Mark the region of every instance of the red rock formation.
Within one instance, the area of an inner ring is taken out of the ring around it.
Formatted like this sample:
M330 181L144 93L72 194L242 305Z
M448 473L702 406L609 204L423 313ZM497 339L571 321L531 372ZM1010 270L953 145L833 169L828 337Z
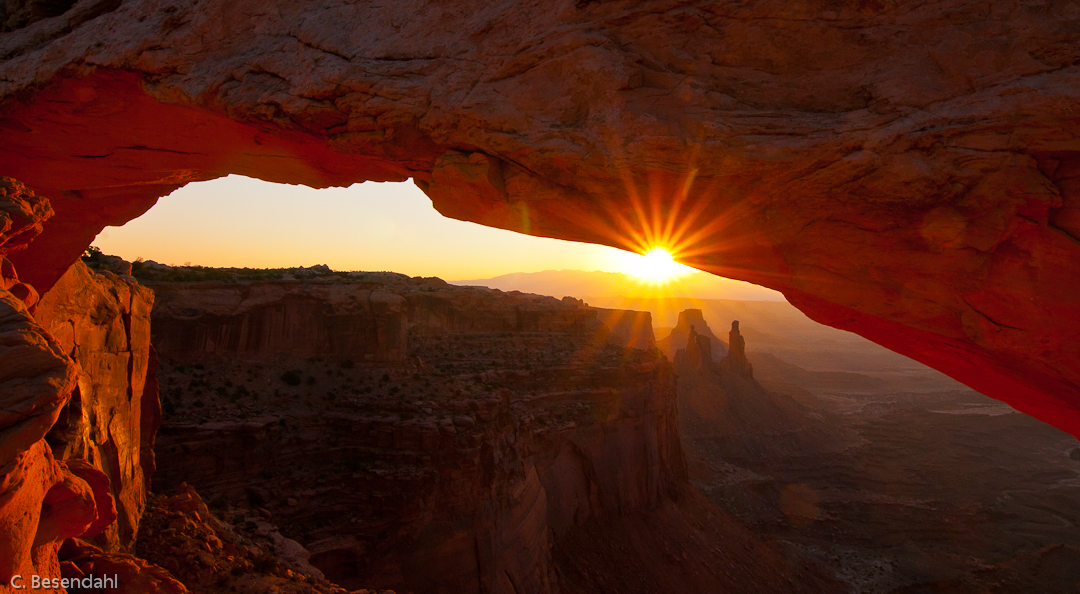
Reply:
M282 538L278 532L276 542L244 531L216 517L193 488L183 483L172 496L151 495L139 534L138 553L147 560L163 569L158 570L169 578L179 578L182 591L197 594L216 594L220 592L236 592L240 594L260 594L266 592L285 594L347 594L345 589L326 581L318 571L305 563L298 567L285 558L292 547L306 553L297 543ZM262 524L254 529L264 535L269 525L260 517L258 522L247 520L249 524ZM365 589L348 594L375 594ZM132 590L133 594L150 590Z
M651 312L647 312L593 308L596 313L597 319L611 334L619 343L633 348L650 350L656 348L656 342L654 337Z
M712 344L709 337L699 335L696 331L696 327L691 325L686 338L685 347L676 352L674 359L677 368L687 368L695 370L709 370L715 367L712 354Z
M13 21L0 43L1 174L16 176L53 201L57 220L31 249L16 256L29 283L44 290L59 278L101 227L132 219L167 191L194 180L235 173L315 186L413 178L449 216L531 233L628 247L669 242L682 259L702 269L776 288L816 320L850 330L911 356L1061 428L1080 434L1080 347L1076 344L1080 266L1077 134L1075 9L1071 3L977 5L964 1L775 4L762 0L730 6L706 2L503 4L456 2L439 6L278 3L269 11L229 1L121 4L98 0L79 3L57 17ZM652 237L653 229L685 229L678 237Z
M703 459L721 460L726 463L748 458L757 458L765 454L794 453L811 446L821 447L825 444L842 444L842 434L830 429L830 422L814 415L788 395L768 391L754 379L752 367L745 355L745 341L739 332L738 322L734 320L729 336L729 353L717 363L707 357L710 340L705 336L699 336L692 326L684 347L675 353L674 368L678 376L678 405L680 430L697 465ZM701 313L696 310L686 310L680 315L680 319L694 319Z
M681 311L678 317L677 324L672 330L670 334L657 342L657 345L669 359L673 361L677 351L685 347L689 346L688 342L691 329L699 336L708 339L712 356L724 356L728 351L728 344L714 335L704 318L702 310L693 308Z
M0 288L8 291L23 302L28 307L32 307L38 299L38 292L30 285L20 282L14 267L7 258L9 254L26 248L30 241L42 231L44 221L54 214L47 199L34 194L20 183L9 178L0 177Z
M463 332L596 332L595 340L643 349L655 348L650 313L592 308L578 302L560 302L550 298L514 292L508 294L483 288L451 286L439 279L414 279L394 273L354 273L344 278L330 273L305 279L231 284L161 282L168 275L159 271L145 281L156 292L154 334L156 347L173 358L213 360L223 354L256 359L322 356L357 362L404 362L407 348L406 325L416 334L433 335Z
M720 368L726 372L749 378L753 378L753 371L752 366L747 359L745 349L745 340L742 336L739 329L739 321L735 319L732 323L728 341L729 349L728 353L720 362Z
M48 202L12 180L0 179L0 394L0 536L0 581L6 589L13 575L55 578L75 576L80 570L57 560L62 541L76 537L99 542L114 552L130 545L141 514L153 465L152 443L158 422L156 385L146 380L149 363L149 316L153 295L132 280L121 280L111 273L95 274L79 262L39 301L34 287L21 283L6 255L23 247L42 230L42 221L53 214Z
M95 542L109 551L125 551L132 545L143 510L153 468L152 444L159 417L157 387L147 380L150 373L150 314L154 301L153 293L130 278L119 277L109 272L94 272L78 261L38 303L34 315L78 367L78 385L46 438L58 459L84 460L108 476L108 492L115 502L115 520Z
M109 519L110 505L103 499L95 500L107 478L94 469L76 465L71 469L55 460L44 437L60 414L76 384L76 366L49 332L34 320L25 307L37 299L32 286L22 292L14 270L3 257L13 249L22 246L40 230L40 222L50 213L47 201L6 180L0 183L0 271L3 281L0 291L0 583L8 585L13 575L59 576L60 568L56 553L63 539L100 531L100 525ZM22 294L18 297L9 292L8 287Z
M405 357L405 328L407 304L404 298L386 291L372 290L359 284L350 285L318 283L283 282L242 285L190 285L152 284L158 300L153 330L157 349L174 357L201 355L213 358L229 353L265 358L275 356L331 356L362 361L402 361Z

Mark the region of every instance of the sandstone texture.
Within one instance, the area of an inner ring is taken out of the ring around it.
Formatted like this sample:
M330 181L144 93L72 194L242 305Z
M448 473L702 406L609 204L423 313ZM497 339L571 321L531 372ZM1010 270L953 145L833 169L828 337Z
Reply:
M44 437L59 415L76 383L76 366L46 329L36 322L27 309L37 298L31 286L19 296L9 291L21 287L14 269L3 256L22 246L40 230L40 222L50 214L47 201L6 180L0 180L0 264L0 408L0 583L7 584L13 575L59 575L59 566L56 553L63 539L78 536L90 528L99 515L92 487L56 461Z
M152 381L150 314L154 299L153 293L130 277L124 278L106 271L97 273L78 261L39 302L34 315L78 367L78 380L70 398L46 437L56 458L85 461L108 476L106 492L115 503L115 523L110 523L104 533L92 541L108 551L127 551L132 545L144 507L153 468L153 440L161 418L156 384Z
M146 568L146 563L127 563L118 552L130 547L146 496L153 465L152 440L160 420L150 344L149 322L152 294L129 277L124 280L111 273L96 274L81 263L76 263L41 300L35 288L22 282L7 255L26 246L52 214L49 201L10 179L0 179L0 581L6 591L13 575L56 578L82 575L78 568L57 556L62 547L92 547L103 563L120 562L134 592L150 592L134 575ZM93 547L89 542L101 543L105 551Z
M326 581L318 570L306 563L307 551L294 541L281 537L274 526L257 514L252 518L240 517L234 518L251 527L250 531L217 517L192 487L182 483L172 496L151 494L139 533L137 553L168 576L178 578L184 592L215 594L219 592L297 594L346 594L346 590ZM366 590L358 590L349 594L377 594ZM394 594L389 590L379 594Z
M43 230L43 222L54 214L47 199L35 194L22 184L10 178L0 177L0 280L0 287L22 300L27 307L32 307L38 299L37 291L30 285L20 282L15 268L7 258L9 254L26 248L30 241Z
M710 272L775 288L815 320L852 331L929 365L1045 421L1080 434L1080 346L1072 339L1080 328L1080 208L1078 7L1068 0L981 3L965 0L774 3L655 0L647 2L399 2L389 6L323 0L313 3L218 0L88 0L78 3L12 2L0 43L0 174L16 177L53 202L57 217L32 247L12 257L42 292L57 280L103 226L123 223L147 210L158 197L188 182L236 172L273 181L321 186L412 178L448 216L529 233L638 249L664 243L683 261Z

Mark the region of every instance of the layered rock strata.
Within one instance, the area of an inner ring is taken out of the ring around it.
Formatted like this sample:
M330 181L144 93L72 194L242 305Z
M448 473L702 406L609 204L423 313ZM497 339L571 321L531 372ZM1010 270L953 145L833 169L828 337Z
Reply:
M781 3L645 2L488 3L460 0L434 8L409 0L390 7L328 0L314 4L182 0L178 2L90 0L77 3L16 2L0 44L0 174L13 175L53 201L57 219L29 251L15 257L29 283L45 292L104 226L124 223L182 184L235 172L278 182L323 186L413 178L447 216L528 233L638 249L664 244L697 268L775 288L815 320L859 333L1073 433L1080 433L1080 356L1076 278L1080 278L1080 171L1076 7L1070 2L973 3L964 0ZM23 14L27 5L51 8Z
M243 286L203 285L178 287L168 284L154 285L159 305L155 310L154 334L156 348L172 357L203 356L214 358L226 353L252 357L321 355L351 358L356 361L402 361L406 354L406 324L407 303L401 296L383 291L360 288L355 285L284 283L257 283Z
M475 288L464 288L396 275L374 275L355 280L350 291L387 291L407 303L407 359L362 363L339 354L286 360L268 354L260 360L232 352L213 361L187 350L174 353L161 346L161 379L167 418L159 440L157 484L164 490L187 480L212 499L266 509L283 531L311 550L311 563L343 586L390 587L403 591L504 592L558 592L551 547L567 531L593 520L645 511L662 502L686 477L676 419L674 380L670 365L654 351L625 348L625 339L607 328L590 308L571 301ZM207 287L190 286L191 302L184 301L185 285L172 286L172 306L154 312L155 321L199 303Z

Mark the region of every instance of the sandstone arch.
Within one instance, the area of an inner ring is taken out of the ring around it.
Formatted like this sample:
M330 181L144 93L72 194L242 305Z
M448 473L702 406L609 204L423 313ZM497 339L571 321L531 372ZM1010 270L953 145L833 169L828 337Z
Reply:
M26 17L0 37L0 174L15 177L50 199L57 214L31 248L12 257L22 278L44 293L104 225L123 223L147 210L159 196L188 182L237 172L273 181L323 186L366 180L415 180L445 215L535 234L632 247L672 231L685 261L707 271L774 287L815 320L848 329L943 371L1046 422L1080 436L1080 296L1080 141L1080 11L1074 3L864 0L785 3L681 1L621 2L397 2L385 7L335 0L299 3L286 0L82 0L58 16Z

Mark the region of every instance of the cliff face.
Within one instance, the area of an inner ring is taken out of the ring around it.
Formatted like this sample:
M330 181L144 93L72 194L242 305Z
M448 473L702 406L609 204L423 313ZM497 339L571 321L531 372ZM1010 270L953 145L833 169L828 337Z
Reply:
M672 362L678 350L687 346L691 329L696 335L708 340L710 344L710 352L713 357L717 358L725 356L728 351L728 344L714 335L704 318L702 310L698 309L686 309L679 313L677 324L668 336L658 341L657 345Z
M170 356L199 356L216 357L225 354L256 357L325 355L351 358L357 361L402 361L405 356L405 327L407 304L402 297L388 292L344 285L285 283L257 283L243 286L187 286L180 290L170 284L154 285L158 301L153 329L156 348Z
M741 334L738 320L733 320L731 326L729 333L729 353L720 360L720 367L730 373L748 378L753 378L753 369L746 355L745 340Z
M647 312L594 308L597 314L597 318L621 344L637 349L650 350L657 347L654 334L651 313Z
M148 316L152 297L132 283L95 275L78 265L39 302L37 290L21 282L6 256L31 241L51 213L47 202L11 180L0 180L0 449L0 583L9 584L12 575L60 577L59 548L66 538L96 539L115 549L130 544L147 486L142 457L141 442L152 439L153 421L140 411L140 401L147 392L156 404L156 391L145 392L149 345Z
M154 372L156 364L150 343L150 315L154 300L153 293L130 278L125 279L109 272L94 272L78 261L39 302L34 315L77 366L77 385L46 438L55 456L62 460L85 460L108 476L109 491L115 503L116 519L95 542L108 550L127 550L132 545L145 504L150 478L154 469L153 441L160 422L160 409Z
M51 199L58 216L33 247L12 259L41 292L60 277L100 229L138 217L159 197L188 182L236 172L273 181L321 186L413 178L447 216L533 234L639 249L660 242L699 269L772 287L817 321L855 332L942 371L1049 423L1080 434L1080 314L1080 243L1080 153L1075 8L1070 2L982 4L962 0L779 4L764 0L727 4L703 1L499 3L457 0L437 6L410 0L388 6L327 0L318 3L184 0L173 3L93 1L49 5L58 15L33 19L16 9L0 44L0 107L4 133L0 174L15 176Z
M406 361L358 363L341 357L305 357L274 363L221 352L215 361L188 350L173 352L160 343L162 389L169 411L159 440L157 484L163 491L187 480L209 499L263 507L285 533L311 550L311 560L330 580L346 585L429 592L549 593L559 591L551 549L561 536L593 519L615 517L656 507L686 477L677 424L674 379L670 365L650 351L633 350L610 342L613 333L586 306L542 297L444 285L431 280L375 275L341 291L368 291L374 281L409 304ZM171 307L153 311L155 322L201 300L207 289L183 286L171 287ZM281 371L286 364L296 379L293 386Z
M840 443L845 436L830 432L827 421L809 413L807 409L789 396L768 391L754 379L751 365L745 354L745 340L739 331L737 321L733 321L729 337L728 354L716 362L709 355L710 338L697 333L697 324L692 327L685 340L684 347L676 351L673 365L678 377L678 402L680 427L691 451L698 459L703 457L716 461L732 462L780 453L791 454L808 447L821 447L825 444ZM680 313L680 320L693 320L703 324L700 310L688 310Z
M0 579L7 583L13 575L58 574L59 568L56 552L61 540L84 532L96 518L95 500L88 484L70 473L56 461L43 438L59 414L76 382L76 369L59 345L29 314L22 302L5 290L0 291L0 380L2 403L0 419L0 564Z

